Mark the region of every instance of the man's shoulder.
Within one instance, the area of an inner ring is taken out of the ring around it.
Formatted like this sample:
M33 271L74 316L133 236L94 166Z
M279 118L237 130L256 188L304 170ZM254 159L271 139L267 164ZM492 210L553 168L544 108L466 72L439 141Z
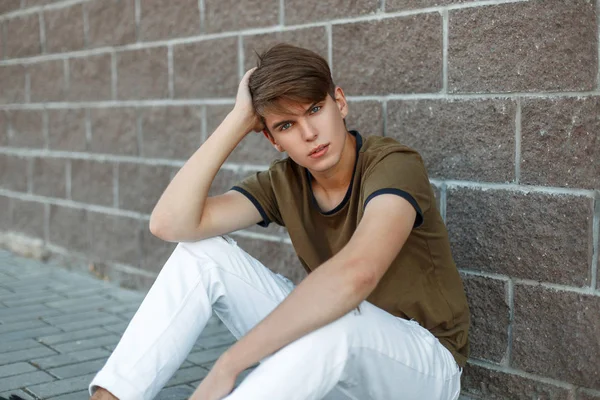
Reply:
M394 138L378 136L369 136L365 141L364 145L361 149L361 153L363 153L363 162L365 167L372 166L389 157L392 153L394 156L390 158L399 163L401 160L414 158L421 159L419 152L415 149L407 145L400 142Z

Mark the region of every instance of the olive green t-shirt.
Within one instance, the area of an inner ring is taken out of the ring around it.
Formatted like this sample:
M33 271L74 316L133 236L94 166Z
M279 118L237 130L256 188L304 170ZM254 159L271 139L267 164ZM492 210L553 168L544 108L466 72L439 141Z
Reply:
M310 172L289 158L273 162L268 170L255 173L231 188L245 195L257 208L263 219L258 225L266 226L271 222L287 227L294 249L308 274L341 250L348 242L362 218L367 203L378 194L390 193L403 197L415 208L417 214L412 231L403 247L372 293L367 297L367 301L397 317L416 320L438 338L443 345L448 348L461 368L465 365L469 350L468 332L470 320L469 311L462 281L452 257L446 228L437 207L435 198L421 156L414 150L391 138L371 136L364 140L358 132L350 131L356 138L357 155L352 180L344 199L335 209L323 213L312 194Z

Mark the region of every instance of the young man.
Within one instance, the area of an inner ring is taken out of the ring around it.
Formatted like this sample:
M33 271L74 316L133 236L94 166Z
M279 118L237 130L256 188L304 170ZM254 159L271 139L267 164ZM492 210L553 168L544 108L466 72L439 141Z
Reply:
M258 67L246 72L239 86L234 108L210 137L185 164L165 190L151 215L150 230L159 238L180 243L166 263L109 360L90 385L93 399L152 399L182 363L213 311L238 339L217 361L191 398L195 400L390 399L458 399L461 375L468 353L469 312L460 276L452 259L448 239L420 154L392 139L373 136L366 138L345 128L348 106L342 88L334 86L328 65L317 53L280 43L261 55ZM296 252L308 275L297 287L244 252L225 234L257 224L265 226L273 222L287 227ZM269 169L250 176L224 194L208 198L207 193L218 170L236 145L251 131L262 131L278 151L287 152L289 158L272 163ZM260 365L232 392L237 375L259 361Z

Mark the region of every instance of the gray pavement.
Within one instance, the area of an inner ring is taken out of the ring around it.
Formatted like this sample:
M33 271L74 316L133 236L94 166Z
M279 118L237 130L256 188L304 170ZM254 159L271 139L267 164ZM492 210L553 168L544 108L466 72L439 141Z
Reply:
M143 299L143 293L123 289L78 271L69 271L58 266L16 256L0 249L0 397L15 394L27 399L79 400L88 398L87 386L94 375L102 366L118 342L128 323ZM235 340L219 319L213 316L184 363L156 398L162 400L175 400L186 399L209 371L213 363ZM238 384L252 370L248 369L239 377Z

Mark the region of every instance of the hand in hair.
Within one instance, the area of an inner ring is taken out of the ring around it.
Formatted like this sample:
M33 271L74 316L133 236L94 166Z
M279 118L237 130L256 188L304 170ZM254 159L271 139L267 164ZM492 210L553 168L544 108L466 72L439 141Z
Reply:
M249 126L251 131L260 132L265 128L261 120L255 112L252 102L252 97L248 86L249 78L256 69L256 67L246 72L240 82L236 97L236 102L234 107L234 111L238 112L241 118L245 121L247 121L247 126Z

